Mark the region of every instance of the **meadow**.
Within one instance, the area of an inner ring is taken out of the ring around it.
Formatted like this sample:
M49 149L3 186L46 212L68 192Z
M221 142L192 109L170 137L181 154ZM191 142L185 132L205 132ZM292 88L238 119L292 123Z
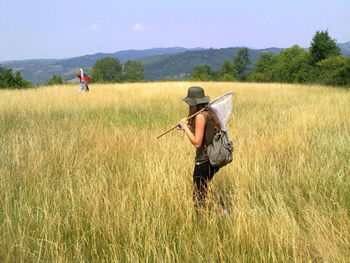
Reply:
M287 84L162 82L137 84L90 84L90 93L77 94L78 86L65 85L24 90L0 90L0 262L350 262L350 90L341 88ZM188 115L188 106L180 100L186 96L188 87L196 84L202 86L211 98L233 90L233 112L228 124L229 135L234 145L234 161L216 173L211 183L207 210L196 213L192 200L192 175L194 163L194 148L182 131L174 131L157 140L158 135ZM228 209L228 215L221 212L222 203Z

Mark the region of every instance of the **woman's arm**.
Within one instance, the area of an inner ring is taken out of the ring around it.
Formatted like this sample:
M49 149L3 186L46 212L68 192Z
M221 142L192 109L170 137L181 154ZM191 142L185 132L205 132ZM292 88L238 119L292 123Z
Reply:
M185 119L181 120L180 123L181 126L185 132L187 136L193 145L197 148L199 148L202 144L204 133L205 122L205 118L203 114L198 114L196 117L195 133L193 134L190 130L188 126L188 121Z

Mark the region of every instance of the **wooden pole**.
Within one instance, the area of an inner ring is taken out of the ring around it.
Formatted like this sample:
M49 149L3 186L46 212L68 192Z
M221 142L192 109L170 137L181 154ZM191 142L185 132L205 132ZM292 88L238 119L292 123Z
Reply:
M178 125L177 123L177 125L164 132L158 136L157 135L157 139L158 139L164 135L175 129ZM202 109L194 114L187 118L187 120L189 120L201 112L205 110L208 110L208 107L206 107Z

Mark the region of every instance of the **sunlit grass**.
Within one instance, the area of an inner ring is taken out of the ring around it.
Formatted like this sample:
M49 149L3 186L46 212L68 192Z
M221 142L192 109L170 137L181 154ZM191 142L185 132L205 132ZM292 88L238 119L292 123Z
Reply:
M192 201L192 174L194 162L194 149L182 132L175 131L157 140L155 137L187 115L188 107L180 100L187 95L187 87L198 83L180 82L163 83L91 85L89 94L78 94L76 86L64 86L44 87L32 90L0 91L0 262L349 262L350 254L350 94L346 89L281 84L199 83L211 98L230 91L234 91L233 112L228 127L235 148L234 161L215 175L211 185L209 210L196 215ZM222 215L219 203L226 205L229 215Z

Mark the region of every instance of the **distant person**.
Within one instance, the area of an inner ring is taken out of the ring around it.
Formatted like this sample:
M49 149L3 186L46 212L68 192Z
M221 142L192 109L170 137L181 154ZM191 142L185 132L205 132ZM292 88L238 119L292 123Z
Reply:
M88 92L89 91L88 82L89 81L87 72L86 72L82 69L80 69L77 73L77 77L79 78L80 82L79 94L81 91L85 91Z
M193 175L194 188L193 197L196 209L205 207L205 200L207 196L208 184L219 169L212 166L207 153L207 146L212 143L214 135L221 129L219 120L215 112L211 108L207 107L209 103L210 99L207 95L206 97L204 91L201 87L189 87L187 97L182 100L189 105L189 112L188 117L205 108L207 108L188 121L186 118L180 121L179 128L183 130L192 144L193 144L196 149L195 164Z

